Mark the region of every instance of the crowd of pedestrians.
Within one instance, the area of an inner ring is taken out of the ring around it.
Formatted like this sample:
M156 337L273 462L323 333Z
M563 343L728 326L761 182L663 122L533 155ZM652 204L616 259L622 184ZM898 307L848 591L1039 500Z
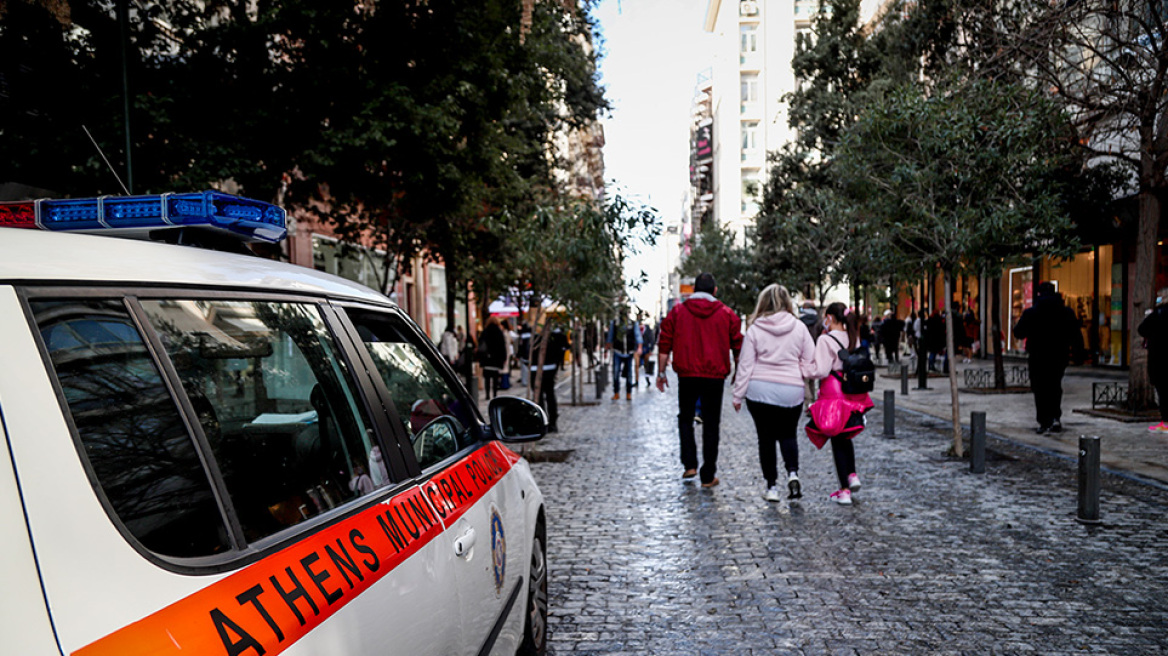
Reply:
M821 314L812 300L797 306L787 288L773 283L760 292L754 310L745 321L718 299L716 282L710 273L697 276L692 296L676 304L656 328L625 310L605 327L592 324L583 330L583 353L590 367L604 366L605 356L611 357L612 401L631 401L642 376L664 393L668 386L667 370L677 374L679 450L683 479L696 479L704 489L716 487L724 384L731 375L732 407L737 413L745 405L755 424L764 500L781 502L784 483L788 500L800 499L804 491L799 476L799 422L805 414L809 419L803 431L817 450L830 443L839 486L828 498L846 506L860 486L853 439L864 430L864 415L873 405L866 388L855 389L847 380L853 361L899 363L903 354L915 352L919 366L948 373L951 359L947 339L948 314L953 318L953 355L967 362L980 351L980 325L972 306L953 304L943 312L925 307L902 318L889 309L872 321L841 303L830 303ZM569 348L568 338L560 327L534 332L525 324L490 316L476 341L459 326L446 329L438 347L457 372L470 378L476 361L481 367L485 399L490 400L514 384L539 387L537 402L547 409L550 432L557 432L558 407L554 385ZM1039 434L1061 432L1062 379L1068 365L1084 350L1079 323L1050 282L1038 284L1033 306L1024 310L1012 333L1025 342ZM1168 305L1163 292L1138 328L1148 355L1152 382L1160 399L1161 421L1148 430L1168 433ZM701 444L698 448L696 424L701 426ZM541 343L545 334L550 342L545 350Z

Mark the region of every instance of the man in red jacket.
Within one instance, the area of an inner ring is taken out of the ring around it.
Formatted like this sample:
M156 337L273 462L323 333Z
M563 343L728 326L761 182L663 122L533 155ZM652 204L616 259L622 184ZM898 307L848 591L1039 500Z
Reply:
M667 386L666 371L673 353L673 366L678 376L679 410L678 421L681 446L681 459L684 470L683 478L691 478L698 474L698 462L694 431L695 408L700 398L703 418L703 460L700 473L701 487L713 487L719 483L716 472L724 382L731 370L730 351L736 360L742 344L741 320L731 309L715 298L716 287L713 275L707 272L699 275L695 281L695 293L684 302L675 306L662 323L658 340L659 362L656 387L663 393Z

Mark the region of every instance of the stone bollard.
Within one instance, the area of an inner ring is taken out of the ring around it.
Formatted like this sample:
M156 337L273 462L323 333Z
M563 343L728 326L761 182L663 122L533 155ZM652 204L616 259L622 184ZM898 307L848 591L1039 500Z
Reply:
M909 384L908 367L903 364L900 369L901 389L901 393L904 397L909 395Z
M980 474L985 473L986 448L986 412L975 411L971 413L971 447L970 469L971 473Z
M602 362L597 368L595 377L596 385L596 390L595 395L597 400L601 399L603 394L607 387L607 369Z
M1081 436L1079 442L1079 471L1078 508L1077 521L1086 524L1100 524L1100 491L1101 487L1100 458L1101 446L1099 436Z
M884 438L895 438L895 390L884 390L884 397L883 407L884 419Z

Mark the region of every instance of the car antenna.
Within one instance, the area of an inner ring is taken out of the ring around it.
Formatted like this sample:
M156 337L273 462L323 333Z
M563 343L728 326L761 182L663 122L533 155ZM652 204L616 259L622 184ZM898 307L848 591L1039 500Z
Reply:
M116 171L90 132L83 123L81 126L99 154L127 196L131 194L116 172Z

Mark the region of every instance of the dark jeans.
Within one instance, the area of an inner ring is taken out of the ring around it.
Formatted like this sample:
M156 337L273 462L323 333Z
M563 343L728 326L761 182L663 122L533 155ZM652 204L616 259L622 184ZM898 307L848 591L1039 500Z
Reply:
M763 475L768 487L775 485L778 479L775 444L777 440L786 472L797 472L799 468L798 453L797 430L799 419L802 413L802 406L786 407L757 402L746 398L746 405L755 423L758 436L759 456Z
M633 386L633 358L632 354L621 354L613 352L613 385L614 393L619 393L620 389L620 380L623 376L626 380L626 393L630 393Z
M1030 358L1028 367L1031 387L1034 394L1037 420L1040 427L1049 427L1056 421L1061 420L1061 405L1063 390L1061 385L1067 363L1040 359Z
M694 424L695 408L700 398L703 418L702 431L702 462L700 470L700 481L707 484L715 478L720 434L720 419L724 386L724 379L719 378L679 377L678 382L679 406L678 422L679 426L681 461L684 469L698 469L698 463Z
M546 409L548 416L549 428L557 428L558 408L555 389L556 377L557 372L555 369L543 370L540 385L540 398L536 401ZM530 373L533 377L537 372L533 372Z
M884 345L888 362L899 362L899 344L896 342L885 342Z
M836 470L841 489L848 488L848 476L856 472L854 446L850 438L842 435L838 435L831 438L831 443Z

